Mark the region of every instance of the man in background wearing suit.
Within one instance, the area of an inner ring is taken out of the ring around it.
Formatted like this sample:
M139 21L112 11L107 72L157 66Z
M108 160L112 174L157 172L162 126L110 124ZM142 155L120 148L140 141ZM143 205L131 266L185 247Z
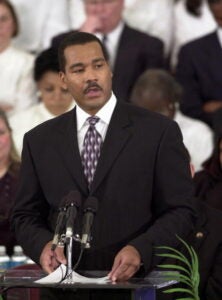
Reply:
M136 79L148 68L162 68L164 65L163 42L157 38L141 32L130 27L124 23L122 16L124 4L124 0L83 0L86 16L86 20L79 30L85 32L94 34L103 41L107 49L109 56L109 62L113 72L113 89L116 96L120 100L128 101L131 90ZM64 36L63 33L60 38Z
M51 219L57 212L62 198L72 190L77 190L81 193L83 206L88 196L92 196L98 198L98 209L93 225L91 247L85 250L81 261L77 270L107 270L112 281L127 280L139 271L144 274L149 272L161 259L154 255L156 246L160 245L177 246L176 233L183 238L192 230L195 213L192 202L193 189L189 166L189 161L182 140L182 135L176 123L165 117L117 100L112 91L112 74L104 47L98 38L91 34L79 32L69 34L59 48L60 74L65 89L69 90L77 104L73 110L38 126L27 133L24 138L20 184L13 214L13 225L19 243L23 246L25 253L42 266L45 271L50 273L61 263L67 263L60 246L53 252L51 248L54 228ZM102 141L99 158L92 181L87 180L83 167L85 144L88 132L92 129L89 121L97 119L94 129ZM79 243L73 242L73 260L77 261L79 254ZM81 232L81 207L75 222L75 230ZM126 299L121 295L119 299Z
M181 104L181 109L183 113L191 117L199 119L207 123L212 126L213 117L216 111L222 108L222 76L221 72L222 68L222 0L207 0L212 13L218 25L217 30L205 36L195 40L183 46L179 54L177 70L176 75L178 80L184 88L183 100Z

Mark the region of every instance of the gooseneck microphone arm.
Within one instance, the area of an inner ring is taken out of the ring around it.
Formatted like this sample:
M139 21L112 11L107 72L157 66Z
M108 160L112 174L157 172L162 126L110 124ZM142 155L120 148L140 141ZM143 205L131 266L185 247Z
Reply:
M67 207L66 206L67 199L68 198L64 197L61 202L60 209L59 207L59 212L56 223L56 226L52 243L51 249L53 252L56 248L60 240L61 236L65 229L66 219L66 211Z
M83 225L81 241L81 248L84 249L85 249L90 240L91 234L91 228L93 223L94 217L97 211L98 207L98 200L94 197L90 197L88 198L87 198L85 203L84 206L84 210Z
M79 192L75 190L76 191L71 191L67 196L67 200L68 206L66 216L66 243L67 247L66 247L67 267L67 278L68 280L72 280L72 256L73 236L74 231L75 217L76 219L78 209L81 205L81 196Z

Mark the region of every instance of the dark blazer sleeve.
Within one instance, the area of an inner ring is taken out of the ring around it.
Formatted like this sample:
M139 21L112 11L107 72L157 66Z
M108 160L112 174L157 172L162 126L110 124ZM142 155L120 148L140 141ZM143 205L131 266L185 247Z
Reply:
M173 122L167 128L162 136L156 158L155 169L155 174L153 184L154 188L153 193L153 213L155 217L153 223L144 234L141 235L129 243L138 249L144 262L150 260L149 257L153 254L152 267L159 263L161 259L154 255L155 251L155 246L166 245L164 246L178 247L178 241L175 235L178 235L184 239L193 228L194 221L196 217L195 207L193 201L192 202L193 188L189 165L189 159L186 154L182 140L182 136L177 124Z
M192 117L200 119L210 124L212 123L213 113L207 113L203 111L203 105L210 101L222 101L221 82L222 55L221 48L217 34L218 33L214 32L203 37L188 43L181 48L178 59L178 64L176 72L177 79L182 85L184 89L183 100L181 104L181 110L186 114Z
M203 98L201 94L201 88L196 67L195 59L193 53L191 45L186 45L180 49L178 59L178 63L176 73L176 78L181 84L183 88L183 95L181 104L181 108L182 112L191 117L200 119L208 123L209 123L208 119L209 119L208 115L204 112L202 108L203 104Z
M146 70L150 68L163 68L164 66L163 42L157 38L146 34L125 25L119 43L116 55L115 66L114 64L113 88L114 92L118 99L128 101L130 94L135 82L142 73Z
M48 219L49 209L36 174L35 166L30 153L28 140L25 134L22 157L22 164L20 174L19 190L18 191L12 216L12 225L19 243L23 246L25 253L29 256L36 262L38 262L42 251L47 242L52 241L53 234L46 223Z

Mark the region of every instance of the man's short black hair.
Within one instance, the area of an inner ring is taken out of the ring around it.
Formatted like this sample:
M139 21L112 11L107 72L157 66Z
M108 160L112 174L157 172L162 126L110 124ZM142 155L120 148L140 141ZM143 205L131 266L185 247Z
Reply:
M59 45L58 52L58 57L60 70L64 72L65 70L65 62L66 64L64 53L65 49L70 46L77 45L83 45L92 42L97 42L101 47L105 60L108 61L108 54L103 44L100 40L99 38L92 34L84 32L79 32L75 31L77 32L72 32L67 34L64 38Z

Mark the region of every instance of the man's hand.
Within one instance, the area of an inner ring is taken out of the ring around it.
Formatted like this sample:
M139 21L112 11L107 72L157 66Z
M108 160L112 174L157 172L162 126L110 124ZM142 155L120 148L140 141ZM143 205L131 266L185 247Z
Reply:
M93 33L91 34L98 32L100 32L101 26L102 25L100 19L95 15L90 15L84 23L80 29L80 31L84 32Z
M15 107L9 104L0 104L0 109L4 111L5 112L9 112Z
M121 250L116 256L114 262L111 272L109 274L109 278L113 281L123 281L127 280L131 277L139 270L141 262L141 258L139 253L135 247L129 245L121 249Z
M66 259L64 255L64 248L62 247L57 247L54 252L51 250L52 242L53 241L49 241L45 246L41 254L40 259L40 264L42 268L45 272L50 273L54 271L60 264L65 264L67 263Z
M222 108L222 101L214 100L210 100L212 101L209 101L203 105L203 108L204 112L208 113L212 113L221 108Z

